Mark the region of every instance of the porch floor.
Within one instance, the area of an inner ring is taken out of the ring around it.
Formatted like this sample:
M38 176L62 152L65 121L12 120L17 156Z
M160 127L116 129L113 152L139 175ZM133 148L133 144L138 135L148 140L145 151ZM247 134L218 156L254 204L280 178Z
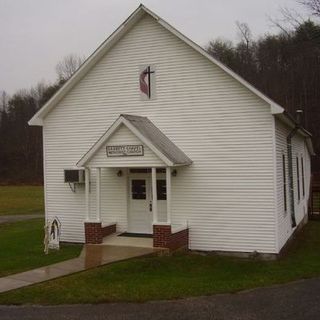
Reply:
M129 236L131 237L122 236L118 236L123 233L115 233L104 238L103 241L102 245L122 246L131 247L149 248L153 248L153 239L148 237L149 238L143 237L135 237Z

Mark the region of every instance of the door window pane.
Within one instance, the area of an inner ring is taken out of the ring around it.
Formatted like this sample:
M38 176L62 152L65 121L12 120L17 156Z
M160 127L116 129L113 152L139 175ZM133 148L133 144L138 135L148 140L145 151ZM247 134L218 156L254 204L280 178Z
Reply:
M146 198L146 180L142 180L142 179L140 180L131 180L131 187L132 199L143 200L147 199Z
M166 200L166 180L157 180L157 200Z

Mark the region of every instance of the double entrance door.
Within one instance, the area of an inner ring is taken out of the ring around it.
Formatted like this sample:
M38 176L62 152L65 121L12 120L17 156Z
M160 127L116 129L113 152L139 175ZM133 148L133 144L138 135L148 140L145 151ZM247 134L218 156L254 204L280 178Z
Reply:
M151 234L153 233L152 227L153 219L152 187L151 177L151 173L135 173L135 171L129 174L129 184L128 215L128 232L134 233ZM166 185L165 174L161 173L157 173L157 199L158 221L166 221Z

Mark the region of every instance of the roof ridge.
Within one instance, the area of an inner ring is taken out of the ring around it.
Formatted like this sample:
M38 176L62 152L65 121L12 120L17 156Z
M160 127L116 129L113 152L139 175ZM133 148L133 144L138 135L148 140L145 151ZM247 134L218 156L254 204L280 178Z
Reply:
M142 4L141 4L104 42L97 48L72 76L58 91L28 122L31 125L43 125L43 119L51 109L55 107L58 102L72 89L74 85L84 77L88 72L101 58L104 55L122 38L125 33L129 30L146 14L154 18L160 25L199 53L224 71L256 95L270 105L272 114L283 113L284 109L251 84L218 60L208 54L205 49L200 46L179 31L178 30L148 8Z

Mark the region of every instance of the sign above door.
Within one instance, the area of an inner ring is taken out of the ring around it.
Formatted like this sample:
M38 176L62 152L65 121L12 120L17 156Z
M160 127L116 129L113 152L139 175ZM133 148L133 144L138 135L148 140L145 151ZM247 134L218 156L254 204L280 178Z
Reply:
M143 156L144 154L144 150L143 145L117 145L113 146L107 146L106 149L107 156L110 157L130 156Z

